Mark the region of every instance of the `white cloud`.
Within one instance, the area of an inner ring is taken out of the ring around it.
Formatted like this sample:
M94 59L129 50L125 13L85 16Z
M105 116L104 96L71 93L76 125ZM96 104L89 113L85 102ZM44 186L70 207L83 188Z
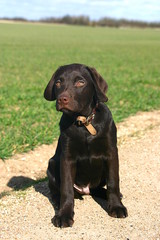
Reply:
M4 17L4 16L8 17L21 16L30 19L37 19L45 17L56 16L54 17L62 16L67 14L74 15L88 15L92 19L98 19L107 16L115 18L124 18L141 20L156 21L160 21L160 0L98 0L44 0L11 0L13 1L7 0L0 0L0 17Z
M120 1L116 0L117 1L114 0L112 1L94 1L90 3L91 5L102 6L114 6L119 5L122 3Z

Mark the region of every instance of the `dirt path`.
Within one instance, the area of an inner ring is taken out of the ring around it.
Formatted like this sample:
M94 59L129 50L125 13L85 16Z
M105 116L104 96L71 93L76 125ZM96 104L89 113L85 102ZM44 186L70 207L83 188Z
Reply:
M75 200L75 222L72 228L66 229L57 229L52 225L51 220L54 214L54 210L49 200L49 191L47 186L47 182L38 183L25 190L14 191L10 194L2 197L0 201L0 239L10 240L15 239L43 239L52 239L79 240L83 239L88 240L113 240L121 239L138 240L144 239L151 240L160 240L160 111L156 111L149 113L140 113L133 117L129 118L124 122L118 125L118 132L120 163L121 191L124 197L123 202L128 209L129 215L127 219L116 219L109 217L104 209L105 202L94 201L90 196L85 196L83 200ZM23 188L24 182L29 184L39 178L47 176L45 173L47 166L48 159L54 154L55 145L49 146L44 145L29 153L16 155L4 163L0 160L0 192L5 191L9 191L15 188Z

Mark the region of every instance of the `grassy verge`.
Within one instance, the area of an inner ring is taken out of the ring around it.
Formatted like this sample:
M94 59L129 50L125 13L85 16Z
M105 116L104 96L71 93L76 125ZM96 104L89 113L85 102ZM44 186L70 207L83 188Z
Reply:
M108 83L109 87L108 95L109 99L108 104L113 114L115 121L118 122L138 111L147 111L160 108L160 77L159 73L160 65L159 61L160 57L160 31L148 29L143 30L135 29L116 29L50 25L14 24L0 24L0 30L1 34L0 43L0 158L4 159L18 152L23 152L43 143L50 144L59 134L58 123L61 114L56 112L55 107L55 103L49 103L43 99L43 92L45 87L53 72L60 65L76 62L82 63L95 67Z

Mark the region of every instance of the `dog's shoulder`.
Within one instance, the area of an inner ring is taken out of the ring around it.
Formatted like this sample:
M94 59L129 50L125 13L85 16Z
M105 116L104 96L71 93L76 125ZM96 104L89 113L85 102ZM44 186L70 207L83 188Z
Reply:
M97 110L95 118L94 124L99 133L99 137L101 137L101 135L108 135L109 133L116 132L116 126L112 116L112 114L110 110L106 104L102 103L100 103Z
M96 112L97 117L97 121L100 123L101 122L105 122L110 123L108 122L113 121L112 113L111 112L107 105L103 103L99 103L98 107L96 111L97 113Z

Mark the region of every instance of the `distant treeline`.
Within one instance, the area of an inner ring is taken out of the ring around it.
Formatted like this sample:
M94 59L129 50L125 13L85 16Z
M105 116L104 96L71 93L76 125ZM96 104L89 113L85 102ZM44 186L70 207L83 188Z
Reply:
M87 16L75 16L65 15L67 16L57 18L55 17L51 17L45 18L35 21L29 21L30 22L37 22L50 23L67 24L74 25L93 26L97 26L118 27L116 28L123 27L135 27L144 28L148 27L153 28L160 28L160 22L146 22L133 20L121 19L118 20L113 18L105 17L98 20L89 20L91 19ZM28 21L27 19L19 17L15 17L17 18L4 18L0 20L6 20L21 21L28 22Z

